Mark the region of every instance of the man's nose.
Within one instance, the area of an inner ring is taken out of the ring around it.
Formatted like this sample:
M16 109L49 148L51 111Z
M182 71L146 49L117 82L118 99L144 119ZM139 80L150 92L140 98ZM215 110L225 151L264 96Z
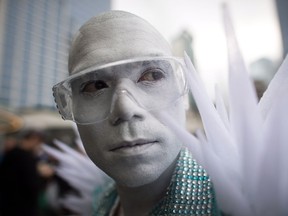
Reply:
M122 123L120 122L139 120L143 120L144 116L144 112L143 108L141 108L135 99L128 90L124 88L119 88L121 89L117 89L113 96L111 104L109 120L111 124L116 125Z

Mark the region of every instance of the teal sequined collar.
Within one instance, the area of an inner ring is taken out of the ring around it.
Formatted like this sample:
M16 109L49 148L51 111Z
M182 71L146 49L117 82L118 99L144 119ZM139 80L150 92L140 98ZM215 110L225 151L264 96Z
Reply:
M150 215L153 216L161 216L200 215L219 215L216 204L213 191L212 184L205 170L199 165L197 163L195 159L193 159L191 153L187 149L183 149L180 154L170 185L168 188L165 196L155 208Z
M167 189L165 197L159 202L149 215L152 216L171 216L205 215L215 216L220 215L215 200L215 196L210 179L205 171L195 160L187 149L182 149L176 167L169 186ZM104 192L96 192L94 202L94 216L109 216L110 211L118 196L115 185L114 183L107 186Z

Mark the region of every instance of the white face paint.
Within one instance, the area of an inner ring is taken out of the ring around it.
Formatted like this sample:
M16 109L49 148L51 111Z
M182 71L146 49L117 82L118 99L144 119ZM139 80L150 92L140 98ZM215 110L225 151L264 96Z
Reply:
M164 125L150 112L142 108L123 92L123 94L119 93L114 101L111 114L108 119L99 123L87 125L78 125L79 132L85 148L89 156L94 163L116 181L119 185L131 187L135 187L147 184L156 180L176 159L181 148L181 144L171 131ZM110 12L100 18L95 18L88 22L88 24L81 28L77 38L74 42L72 52L70 52L69 69L72 74L94 65L111 62L122 59L145 56L171 55L167 44L165 41L154 28L140 18L128 13L119 12ZM166 112L171 116L180 124L184 125L185 119L184 105L182 100L178 100L168 108L159 112ZM125 89L125 79L121 79L126 71L119 70L115 75L119 88ZM168 93L163 91L163 97L169 97Z

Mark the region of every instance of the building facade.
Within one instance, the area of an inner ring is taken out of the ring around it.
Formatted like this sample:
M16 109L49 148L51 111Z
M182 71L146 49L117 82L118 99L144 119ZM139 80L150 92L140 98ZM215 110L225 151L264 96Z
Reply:
M278 13L280 27L281 31L283 46L283 57L285 57L288 53L288 12L287 14L288 6L288 1L286 0L275 0Z
M54 100L52 94L52 86L63 79L68 75L67 68L67 58L69 46L72 37L78 27L91 17L103 11L111 9L110 1L104 0L48 0L0 0L0 100L0 106L10 109L45 107L54 107Z

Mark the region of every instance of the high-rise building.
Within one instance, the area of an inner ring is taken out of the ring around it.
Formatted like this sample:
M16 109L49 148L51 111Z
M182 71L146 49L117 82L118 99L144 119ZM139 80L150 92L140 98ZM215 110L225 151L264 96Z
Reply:
M275 0L278 13L280 26L282 38L283 46L283 57L285 57L288 53L288 12L287 14L288 6L288 1L286 0Z
M67 56L70 42L73 34L79 27L82 24L91 17L105 10L110 10L110 0L65 0L0 0L0 101L0 106L7 108L38 107L54 107L54 101L51 88L57 82L62 80L68 75L67 68Z

